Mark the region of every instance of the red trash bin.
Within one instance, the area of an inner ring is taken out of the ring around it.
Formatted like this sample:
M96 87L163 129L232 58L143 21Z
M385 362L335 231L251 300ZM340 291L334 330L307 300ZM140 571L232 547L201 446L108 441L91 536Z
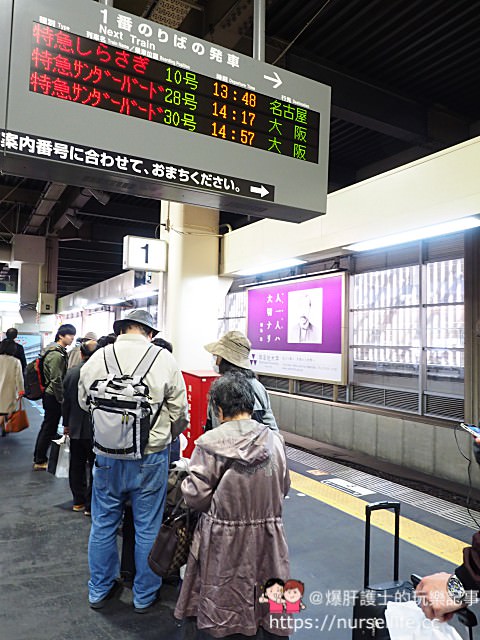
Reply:
M204 433L203 428L205 424L207 415L208 393L211 384L219 375L210 370L193 370L182 372L185 381L190 418L190 425L183 433L187 440L187 445L182 455L186 457L190 458L194 448L196 439Z

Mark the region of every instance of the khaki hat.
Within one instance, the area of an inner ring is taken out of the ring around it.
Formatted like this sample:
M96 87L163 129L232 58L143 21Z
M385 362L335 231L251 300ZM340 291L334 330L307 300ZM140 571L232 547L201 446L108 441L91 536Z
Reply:
M97 334L91 331L86 333L85 332L84 341L96 341L97 339Z
M217 341L203 346L208 352L216 356L220 356L225 360L241 368L247 369L251 368L249 360L249 356L251 347L251 342L242 332L236 331L229 331Z
M118 336L120 332L121 328L124 324L128 324L133 322L139 324L143 325L148 328L152 332L154 336L160 331L153 326L154 321L151 314L143 310L138 309L129 313L125 318L120 320L116 320L113 325L114 333Z

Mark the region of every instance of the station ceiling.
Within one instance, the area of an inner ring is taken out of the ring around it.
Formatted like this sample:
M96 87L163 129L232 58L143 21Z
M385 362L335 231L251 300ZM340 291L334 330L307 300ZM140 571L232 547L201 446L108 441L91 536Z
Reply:
M333 191L461 142L480 134L480 84L478 77L480 54L480 0L293 0L267 0L265 61L332 86L332 103L329 160L329 192ZM60 241L58 283L58 294L62 296L122 272L121 259L123 235L158 236L160 202L116 193L97 192L3 174L0 178L0 242L9 243L16 232L57 236ZM252 54L253 0L113 0L116 8L144 17L248 55ZM255 221L252 217L221 212L221 222L236 228Z

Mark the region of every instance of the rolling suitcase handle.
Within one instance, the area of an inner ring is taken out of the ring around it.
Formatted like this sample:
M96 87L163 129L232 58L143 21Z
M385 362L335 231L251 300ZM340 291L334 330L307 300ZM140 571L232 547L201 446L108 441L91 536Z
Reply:
M370 558L370 522L371 512L376 510L393 509L395 513L394 555L394 581L398 581L399 571L399 536L400 502L392 502L384 501L382 502L371 503L366 505L366 523L365 546L364 582L364 588L368 587L369 580Z
M455 614L461 623L468 628L469 636L469 640L473 640L473 627L477 626L478 622L475 613L467 607L465 607L456 611ZM422 579L421 577L416 574L411 574L411 581L414 587L416 588Z

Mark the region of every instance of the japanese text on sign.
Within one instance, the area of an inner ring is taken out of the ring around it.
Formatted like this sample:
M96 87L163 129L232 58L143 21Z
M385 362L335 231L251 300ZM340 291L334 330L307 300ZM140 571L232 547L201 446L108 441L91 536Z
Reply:
M318 163L319 131L320 117L318 113L304 107L280 100L228 83L218 74L216 79L158 61L147 55L140 55L39 23L34 22L29 87L32 92L161 124L250 147L301 161Z

